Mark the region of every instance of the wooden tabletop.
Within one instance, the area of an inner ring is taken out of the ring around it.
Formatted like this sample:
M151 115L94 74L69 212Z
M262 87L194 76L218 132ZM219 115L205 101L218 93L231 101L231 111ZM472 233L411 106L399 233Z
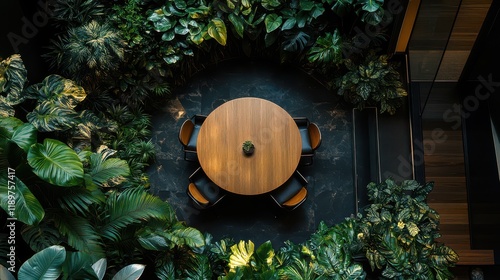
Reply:
M269 101L260 98L246 97L228 101L217 108L209 115L201 126L197 141L197 151L200 165L210 179L220 187L230 192L245 195L255 195L269 192L283 184L293 174L297 167L300 159L302 146L300 133L294 120L283 108ZM247 140L251 140L256 145L253 155L247 156L242 152L242 143Z

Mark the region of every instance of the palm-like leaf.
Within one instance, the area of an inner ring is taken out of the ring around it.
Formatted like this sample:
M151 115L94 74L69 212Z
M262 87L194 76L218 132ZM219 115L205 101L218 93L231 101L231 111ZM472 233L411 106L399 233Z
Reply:
M123 268L119 271L113 276L112 280L137 280L141 276L144 271L145 267L145 265L139 264L132 264Z
M84 215L88 213L90 205L103 203L105 199L104 195L101 190L97 189L92 191L87 188L81 187L74 187L70 188L57 188L54 192L53 197L57 199L61 208L70 211L75 214L79 213Z
M7 172L3 172L0 175L0 202L1 206L6 212L9 215L16 218L23 223L30 225L34 224L42 220L45 214L45 211L37 199L28 188L20 179L16 177L7 179ZM9 186L13 187L15 188L9 188Z
M60 213L52 212L51 214L56 226L62 234L66 236L70 245L76 249L85 253L93 254L96 257L104 257L104 251L101 245L100 237L93 226L90 223L89 219L66 213Z
M54 44L53 51L49 54L52 59L52 64L61 70L63 74L79 82L86 82L91 84L95 83L95 78L103 78L117 69L124 57L125 49L124 41L120 38L120 34L109 25L105 24L101 24L96 21L92 21L84 25L69 30L67 36L63 37L59 42Z
M131 173L127 162L124 160L116 158L109 158L115 152L109 152L109 149L108 152L104 151L100 153L93 153L90 157L90 169L89 173L92 178L93 183L99 186L105 186L108 181L114 178L123 176L127 176Z
M33 168L33 172L42 179L52 184L60 186L74 186L80 184L83 179L83 166L77 154L65 144L57 140L46 138L42 144L38 143L31 147L28 153L28 163Z
M212 279L213 274L210 266L210 262L207 256L205 255L200 254L192 258L189 264L186 269L186 279L195 280L199 280Z
M100 230L103 237L111 240L118 241L120 238L119 230L125 228L131 224L138 223L154 218L154 219L167 220L171 217L171 212L172 210L169 205L158 198L148 193L143 188L130 188L119 194L114 192L107 200L106 211L107 215L103 225Z
M36 279L53 280L57 279L60 275L62 270L61 267L66 257L66 252L64 247L58 245L54 245L43 250L37 253L25 262L23 264L20 268L18 274L18 279Z
M20 54L15 54L0 62L0 93L6 93L7 95L4 101L8 105L16 105L24 101L24 97L22 96L22 92L26 83L27 79L27 71L21 58Z

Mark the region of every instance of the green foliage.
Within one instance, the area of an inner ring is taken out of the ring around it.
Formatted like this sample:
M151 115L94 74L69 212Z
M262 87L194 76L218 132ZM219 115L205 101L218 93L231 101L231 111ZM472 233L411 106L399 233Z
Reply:
M313 63L317 63L321 65L340 64L343 60L343 44L342 39L337 29L332 33L327 33L323 38L322 36L318 37L315 43L308 52L308 60Z
M76 186L83 183L83 165L76 153L65 144L57 140L51 139L45 139L43 144L38 143L33 145L30 149L27 157L29 165L33 168L33 172L42 179L54 185L66 187Z
M440 236L438 231L439 215L425 203L426 196L432 189L432 182L421 186L415 181L409 180L397 185L392 179L388 179L381 184L371 183L367 186L369 198L372 203L365 210L365 215L361 217L358 226L359 230L358 238L362 245L372 269L380 269L383 276L390 278L413 279L420 279L421 275L426 279L452 279L453 277L448 268L454 265L458 260L457 254L450 248L436 243L435 239Z
M101 1L89 0L55 0L50 3L54 6L52 8L51 19L55 20L55 25L59 27L68 27L66 26L76 27L80 26L87 22L91 21L91 20L105 15L105 9L104 5L99 2Z
M57 279L61 275L62 269L62 265L66 257L66 252L64 247L58 245L54 245L43 250L37 253L21 265L18 274L18 279Z
M2 174L0 176L0 204L6 213L23 223L30 225L37 223L43 219L45 212L40 203L27 186L18 178L14 176L7 178L7 173L2 170Z
M27 81L27 71L19 54L15 54L0 62L0 110L0 116L5 117L14 115L14 109L12 106L19 104L24 101L24 98L22 92Z
M86 95L84 89L73 82L72 80L66 79L58 75L49 75L40 83L29 86L25 91L27 98L33 99L37 99L37 106L33 111L27 114L27 118L40 132L46 132L62 130L66 130L76 125L78 121L77 117L77 113L74 109L78 104L85 99Z
M397 108L401 106L403 97L408 95L400 80L400 76L394 65L388 61L387 55L377 55L372 52L358 64L350 59L345 60L344 64L347 68L347 72L336 80L337 93L361 109L367 106L379 106L381 113L387 112L390 114L395 114Z
M90 21L83 25L69 29L66 35L60 37L58 41L53 41L52 50L47 56L50 59L52 67L59 69L64 76L68 76L80 84L93 85L97 82L104 79L117 70L125 55L125 45L118 32L108 24L102 24L97 21Z
M150 219L168 220L171 216L172 210L169 205L162 201L157 197L146 192L141 188L130 188L120 193L112 192L106 201L105 210L107 214L103 220L103 224L99 229L99 230L103 237L113 241L118 241L120 238L120 230L125 228L133 224L141 222Z

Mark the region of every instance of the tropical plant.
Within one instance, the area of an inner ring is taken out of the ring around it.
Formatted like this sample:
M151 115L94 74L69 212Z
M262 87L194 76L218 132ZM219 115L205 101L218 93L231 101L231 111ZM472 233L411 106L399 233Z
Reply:
M366 208L357 225L359 232L357 236L373 271L379 269L383 277L394 279L454 279L448 268L454 266L458 259L458 255L450 248L436 242L435 239L439 237L439 216L437 212L429 207L425 201L428 194L433 189L433 182L422 185L413 180L408 180L398 184L391 179L387 179L384 183L370 183L367 187L370 203Z
M12 106L17 105L23 102L25 98L22 94L22 92L27 81L27 71L19 54L15 54L0 62L0 116L3 117L14 116L15 111Z
M51 18L54 22L57 27L77 27L82 25L92 20L105 15L105 8L103 4L99 1L93 0L55 0L51 2Z
M68 251L63 246L57 245L53 245L42 250L36 253L22 264L18 273L18 279L62 279L90 279L101 280L105 277L107 266L107 262L105 258L100 259L93 264L91 255ZM145 265L139 264L131 264L122 268L111 278L112 280L133 279L139 279L145 270ZM4 267L0 265L0 273L1 279L10 280L15 280L15 277Z
M381 113L387 112L392 115L396 112L396 109L402 105L403 101L402 97L408 95L400 79L400 74L396 69L394 64L389 62L387 55L377 55L372 52L362 60L359 64L350 59L344 61L347 71L344 75L336 79L335 84L338 90L337 93L356 106L361 109L368 105L379 106Z
M50 61L52 67L59 70L62 75L69 77L78 83L87 86L92 85L99 81L105 80L110 74L117 70L120 65L123 61L125 53L125 42L120 38L119 34L112 26L93 20L81 26L70 28L66 34L52 41L51 50L46 56Z

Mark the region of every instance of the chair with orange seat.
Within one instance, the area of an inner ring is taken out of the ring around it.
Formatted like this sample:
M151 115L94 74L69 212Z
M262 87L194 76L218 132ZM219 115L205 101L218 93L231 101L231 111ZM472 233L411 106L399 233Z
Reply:
M199 167L189 178L189 184L187 189L187 193L194 203L197 208L201 209L205 209L215 205L224 198L227 193L228 192L222 189L210 180L203 170Z
M202 124L207 117L203 115L195 115L190 119L185 120L180 129L178 138L181 144L183 145L184 157L185 160L193 161L197 161L197 157L196 150L198 134Z
M277 203L279 207L290 211L295 209L299 206L306 200L308 192L307 191L307 187L308 182L302 175L299 171L295 171L291 178L282 185L275 190L270 193L271 198Z
M317 124L309 121L306 117L302 117L298 118L294 118L295 121L299 129L302 141L302 149L300 165L311 165L313 162L313 158L316 150L320 147L322 140L321 133L319 128Z

